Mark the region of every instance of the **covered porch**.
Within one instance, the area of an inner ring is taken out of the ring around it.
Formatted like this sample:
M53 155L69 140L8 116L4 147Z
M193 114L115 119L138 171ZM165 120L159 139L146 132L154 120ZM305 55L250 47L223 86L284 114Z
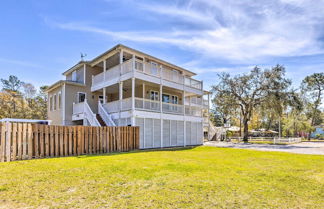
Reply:
M136 110L165 113L183 115L187 115L201 117L202 115L202 110L203 100L202 96L161 85L133 78L98 90L102 96L100 96L101 102L109 114L118 112Z

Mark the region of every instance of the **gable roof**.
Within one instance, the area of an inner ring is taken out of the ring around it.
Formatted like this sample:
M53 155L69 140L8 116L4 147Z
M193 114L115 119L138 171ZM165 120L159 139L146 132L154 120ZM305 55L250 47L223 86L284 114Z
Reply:
M63 75L66 75L71 72L80 67L84 64L87 64L92 65L97 63L95 62L97 62L105 56L114 51L120 50L121 49L125 49L129 51L132 51L143 56L148 57L148 58L164 64L172 68L178 69L183 71L187 73L189 76L193 76L197 74L193 72L178 66L163 60L150 55L145 53L129 47L121 44L117 44L117 45L113 47L105 52L96 57L90 61L81 61L63 73Z

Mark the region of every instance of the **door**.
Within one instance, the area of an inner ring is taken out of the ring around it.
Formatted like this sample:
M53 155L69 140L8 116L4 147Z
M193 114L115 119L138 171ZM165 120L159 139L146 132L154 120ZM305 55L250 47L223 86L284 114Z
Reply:
M159 98L159 93L160 92L156 91L151 90L150 94L150 98L153 102L152 101L150 106L151 110L159 110L159 102L158 104Z

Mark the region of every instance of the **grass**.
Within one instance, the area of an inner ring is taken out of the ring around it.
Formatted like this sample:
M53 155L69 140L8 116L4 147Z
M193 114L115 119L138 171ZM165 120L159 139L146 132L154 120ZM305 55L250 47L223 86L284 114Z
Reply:
M266 152L238 149L207 147L198 147L191 149L186 149L155 151L141 151L124 154L115 154L96 156L89 156L58 158L0 163L0 208L17 208L21 207L36 208L174 208L324 208L324 156L304 155L276 152Z

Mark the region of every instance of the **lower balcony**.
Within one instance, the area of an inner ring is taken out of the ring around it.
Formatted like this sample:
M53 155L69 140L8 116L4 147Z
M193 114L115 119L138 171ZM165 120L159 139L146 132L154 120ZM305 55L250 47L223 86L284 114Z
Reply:
M134 106L136 110L148 111L153 112L160 112L168 114L174 114L192 116L201 117L202 115L202 111L201 107L192 106L176 104L162 102L158 101L150 100L151 99L137 98L137 96L134 100L135 102ZM115 113L121 111L127 111L132 109L132 98L127 98L122 100L121 101L121 105L119 100L107 103L103 105L107 112L111 113ZM162 107L161 109L161 105L162 103Z

